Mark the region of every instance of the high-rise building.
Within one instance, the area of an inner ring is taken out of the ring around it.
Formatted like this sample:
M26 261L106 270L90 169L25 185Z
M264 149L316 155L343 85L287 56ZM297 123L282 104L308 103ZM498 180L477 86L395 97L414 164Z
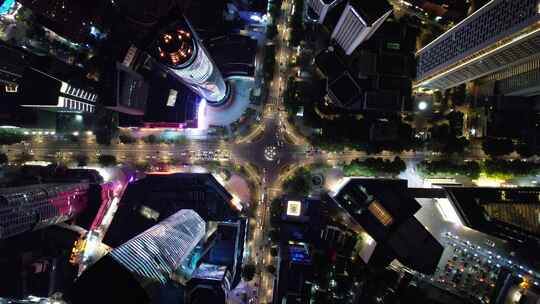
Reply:
M323 23L327 14L329 10L333 8L343 0L309 0L307 3L307 14L308 18L313 19L318 23L321 24Z
M181 210L174 214L113 250L111 254L112 258L136 276L142 281L158 282L164 285L170 278L183 284L190 279L202 254L202 248L200 244L204 239L206 232L206 226L204 221L194 210Z
M95 110L95 104L98 98L97 94L85 89L72 85L53 76L33 68L29 68L24 71L19 90L20 94L21 106L26 107L30 107L57 112L76 113L93 113Z
M210 236L216 231L208 228L203 219L193 210L180 210L115 248L111 252L85 271L75 285L71 298L72 303L92 303L103 296L99 294L93 295L89 291L96 288L97 284L101 290L108 290L107 295L114 299L121 299L133 303L163 303L159 299L167 293L169 298L177 297L183 299L187 283L192 277L195 270L199 266L199 262L205 251L206 246L212 244Z
M196 93L210 104L218 104L225 101L228 89L226 84L220 72L207 51L187 20L182 22L178 22L162 31L157 39L155 52L158 61L166 66L179 78Z
M374 1L364 1L352 0L347 3L344 9L339 20L332 33L331 37L345 52L348 55L352 54L355 49L364 41L370 38L392 12L392 8L386 0Z
M529 60L539 55L540 43L540 13L538 0L493 0L427 45L417 52L417 72L416 87L443 89L453 87L489 74L512 68Z
M0 189L0 239L6 238L26 232L32 231L63 222L73 218L84 211L88 203L88 197L89 185L85 183L73 183L61 184L54 183L50 184L41 184L21 187L7 188Z
M330 195L330 201L337 206L336 211L343 219L347 226L361 234L365 245L359 254L366 264L386 267L394 258L411 269L427 274L432 274L436 269L443 251L443 247L431 234L413 215L422 207L408 192L407 180L394 180L372 179L351 178L345 185Z
M240 216L238 201L227 192L211 174L199 174L180 173L176 174L148 174L145 178L129 184L120 202L120 206L103 241L108 245L114 247L120 246L133 237L171 215L183 209L195 211L209 226L211 222L216 224L215 239L211 247L202 254L201 263L212 265L225 266L227 270L228 284L232 289L240 282L244 243L246 238L246 220ZM198 278L203 279L204 272L198 271Z
M472 229L507 240L514 243L524 250L538 250L540 246L540 188L466 188L446 188L448 195L464 225Z
M498 95L531 97L540 95L540 57L534 57L529 60L496 72L487 75L475 80L475 84L477 84L477 97L486 97Z

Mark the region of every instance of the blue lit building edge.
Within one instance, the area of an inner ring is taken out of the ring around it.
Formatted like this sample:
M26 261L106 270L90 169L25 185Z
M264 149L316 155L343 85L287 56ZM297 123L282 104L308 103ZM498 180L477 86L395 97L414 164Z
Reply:
M16 0L5 0L3 4L1 5L0 6L0 15L6 14L7 13L12 9L16 2L14 1Z

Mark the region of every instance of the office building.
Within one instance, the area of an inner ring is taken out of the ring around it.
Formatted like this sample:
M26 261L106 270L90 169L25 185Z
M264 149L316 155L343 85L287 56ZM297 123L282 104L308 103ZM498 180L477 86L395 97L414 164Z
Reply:
M104 88L103 103L108 109L130 115L141 116L145 114L149 91L149 85L142 75L138 73L123 63L115 62L102 74L103 79L102 83Z
M500 0L495 0L490 2L427 45L417 52L417 77L415 87L442 89L450 88L479 78L489 74L505 70L526 62L539 55L540 43L540 14L538 8L539 4L538 0L516 0L512 1Z
M181 303L197 303L193 301L183 302L190 291L188 284L198 267L201 259L208 247L212 245L212 235L215 231L193 210L180 210L150 227L117 247L91 267L78 279L70 296L72 303L92 303L105 294L112 299L119 299L132 303L165 303L174 298ZM90 292L100 285L100 293Z
M167 28L160 33L155 45L155 56L159 62L163 64L167 67L185 84L189 87L202 98L206 99L209 104L220 104L226 101L227 92L228 88L220 72L207 51L187 20L185 20Z
M103 243L115 248L164 219L180 210L194 210L205 222L215 224L215 237L212 245L205 253L201 259L201 263L213 265L225 266L230 274L229 287L234 288L240 281L244 243L246 238L246 219L240 215L241 206L211 174L200 174L179 173L175 174L148 174L145 178L129 184L120 202L120 206L116 213Z
M97 283L104 289L111 288L110 294L132 303L168 303L172 301L183 303L225 303L228 293L240 283L244 245L246 238L247 220L240 216L232 196L209 174L149 174L144 178L129 184L103 242L113 248L112 252L93 265L81 276L71 295L72 303L92 303L96 298L82 296L95 288ZM132 291L128 295L118 291ZM95 297L102 297L96 293Z
M279 240L279 246L277 270L274 279L273 303L309 303L310 298L312 298L312 288L311 284L315 270L313 268L313 255L315 250L323 250L323 244L321 241L321 206L322 202L320 200L305 198L285 198L281 201L284 206L284 211L280 218L279 229L280 233Z
M0 189L0 239L8 238L22 233L44 228L48 226L64 222L73 218L82 213L86 208L88 204L88 197L89 185L85 183L68 183L64 184L54 183L43 184Z
M486 188L478 187L476 188L446 188L450 200L453 204L464 225L472 229L512 242L521 250L528 251L540 249L540 188Z
M535 57L522 63L517 64L505 69L484 76L475 81L476 87L476 97L480 98L500 95L509 96L514 96L531 97L540 95L540 57Z
M167 218L116 248L110 253L113 259L142 281L158 282L164 285L171 277L180 283L184 283L190 279L200 257L202 248L198 246L205 236L206 232L206 225L197 213L191 210L181 210ZM136 261L132 257L137 257Z
M307 3L307 11L306 9L307 18L321 24L323 23L329 11L343 0L308 0Z
M392 8L386 0L374 1L360 1L350 0L341 15L338 22L333 31L331 37L345 52L346 55L351 55L356 48L363 42L369 39L373 34L382 24L392 12Z
M336 212L341 215L345 222L350 222L347 227L354 229L361 235L365 245L360 254L365 263L377 267L386 267L393 259L397 259L400 263L409 268L427 274L431 274L435 271L443 251L443 247L424 227L413 215L420 209L419 203L408 193L407 180L390 180L351 178L339 189L335 192L330 194L329 202L333 202L337 208Z
M93 113L95 110L95 104L98 98L97 94L88 90L72 85L53 76L33 68L27 68L24 72L19 88L21 104L20 105L24 107L30 107L50 111L70 113Z

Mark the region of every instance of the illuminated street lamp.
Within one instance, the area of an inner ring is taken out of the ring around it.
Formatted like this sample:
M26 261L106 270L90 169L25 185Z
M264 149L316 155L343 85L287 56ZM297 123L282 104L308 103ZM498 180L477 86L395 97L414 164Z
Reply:
M420 101L418 104L418 109L421 111L423 111L427 109L428 107L428 103L425 101Z

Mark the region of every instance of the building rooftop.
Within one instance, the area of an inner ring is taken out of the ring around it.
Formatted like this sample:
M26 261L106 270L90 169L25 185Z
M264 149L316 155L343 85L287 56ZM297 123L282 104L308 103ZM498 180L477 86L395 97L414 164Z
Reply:
M385 0L368 1L360 0L350 0L349 3L368 25L371 25L381 17L389 11L392 10L392 6Z
M399 91L394 91L381 90L377 91L371 91L365 92L364 99L364 110L385 111L401 111L402 107L402 101L400 97Z
M167 217L182 209L191 209L195 211L206 221L224 221L238 219L240 214L231 204L232 197L211 174L183 173L166 175L150 175L129 185L126 190L119 204L119 208L112 222L104 242L109 245L114 247L124 242L152 226L158 221Z
M148 81L150 87L149 91L148 102L152 105L147 107L144 118L144 122L157 123L163 123L186 124L190 127L197 127L197 111L200 98L195 93L168 74L167 75L155 74ZM176 94L176 97L170 98L170 96Z
M471 188L446 188L450 198L463 221L466 226L484 233L514 242L518 242L522 246L529 246L535 248L540 248L540 221L538 220L540 215L540 188L483 188L479 187Z
M358 102L362 100L362 91L358 84L347 71L333 81L328 84L328 91L332 97L334 97L338 103L345 107L349 107Z
M60 89L63 82L51 75L50 75L32 68L28 68L24 72L19 88L20 94L20 100L23 104L26 102L30 102L30 104L56 106L58 103L58 98L60 94Z
M335 52L327 49L325 49L318 54L315 58L315 63L324 75L330 80L334 80L345 72L346 68L343 63L338 57Z
M372 179L352 178L331 198L343 212L343 216L349 217L360 226L376 243L375 251L373 255L379 264L388 263L395 258L409 268L428 274L433 273L437 267L443 248L413 215L420 209L419 203L408 193L407 180L385 179Z
M235 75L254 76L255 68L254 70L256 52L257 50L257 41L248 36L236 34L227 35L218 37L205 41L205 46L224 77L231 75Z
M149 93L149 86L142 76L129 68L118 62L116 62L111 64L110 68L105 71L104 80L103 82L107 96L103 96L102 99L107 107L116 111L132 115L144 115Z

